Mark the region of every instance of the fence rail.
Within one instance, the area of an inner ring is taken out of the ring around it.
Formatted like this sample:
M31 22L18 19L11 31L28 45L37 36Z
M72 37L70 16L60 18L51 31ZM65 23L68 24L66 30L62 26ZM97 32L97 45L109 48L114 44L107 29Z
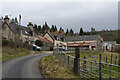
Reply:
M78 64L77 69L78 67L77 75L80 75L83 79L90 78L90 79L94 78L98 80L102 80L104 78L108 78L110 80L115 79L120 80L120 76L119 78L120 72L120 63L119 65L120 61L119 63L120 59L119 61L116 57L115 60L114 59L115 63L111 63L114 62L112 61L113 55L111 55L111 58L108 64L108 60L106 57L105 60L105 62L103 62L104 60L101 60L105 58L100 58L103 56L100 54L99 55L99 56L84 56L84 58L83 59L79 58L78 58L77 62L78 60ZM73 71L74 71L75 67L74 69L75 65L75 60L76 60L74 56L69 55L65 53L62 53L62 52L58 50L54 50L54 52L53 52L56 57L60 60L64 67L66 67Z

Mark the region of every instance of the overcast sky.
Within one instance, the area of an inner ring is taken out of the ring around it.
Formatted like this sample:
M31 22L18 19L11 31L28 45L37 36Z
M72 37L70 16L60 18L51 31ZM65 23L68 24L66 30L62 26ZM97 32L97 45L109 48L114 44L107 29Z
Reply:
M51 27L52 24L55 24L58 28L61 27L65 29L65 31L68 27L68 29L72 28L75 32L79 32L79 28L81 27L85 30L83 31L90 31L91 27L93 27L97 30L108 29L117 29L118 27L118 3L116 2L18 2L20 3L15 2L12 2L8 3L2 3L2 12L0 16L11 15L11 19L13 17L18 17L19 14L23 15L22 16L22 25L26 26L28 23L30 21L39 25L43 25L45 21L49 23L47 24Z

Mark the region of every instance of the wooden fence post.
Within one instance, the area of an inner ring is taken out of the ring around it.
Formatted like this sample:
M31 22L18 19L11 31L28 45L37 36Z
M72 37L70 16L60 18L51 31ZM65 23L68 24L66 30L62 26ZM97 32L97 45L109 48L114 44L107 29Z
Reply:
M120 66L120 52L118 57L119 57L118 65ZM119 66L118 68L119 72L120 72ZM120 77L118 73L118 78L120 78Z
M86 63L85 59L86 61L86 56L84 56L83 68L83 78L84 80L84 76L86 73L85 74L86 71Z
M111 65L109 65L109 79L111 80ZM111 54L111 57L110 64L112 64L112 60L113 54Z
M75 47L75 56L74 63L73 72L75 72L75 74L79 74L78 73L79 62L78 61L80 52L79 51L79 47Z
M117 62L117 55L115 58L115 66Z
M106 58L106 64L107 62L107 56ZM107 68L107 63L106 66Z
M68 57L68 69L69 67L69 55Z
M103 80L100 78L102 78L101 75L101 54L99 54L99 80Z
M112 64L113 53L112 55L111 53L111 62L110 63Z

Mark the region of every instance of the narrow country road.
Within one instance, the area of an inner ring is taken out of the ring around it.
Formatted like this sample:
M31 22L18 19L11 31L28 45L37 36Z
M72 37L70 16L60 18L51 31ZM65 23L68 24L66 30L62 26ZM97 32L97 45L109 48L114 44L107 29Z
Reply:
M41 76L38 66L38 61L45 56L51 55L53 53L51 52L42 52L44 53L34 55L30 55L17 58L15 58L5 61L2 62L2 78L42 78L42 74Z

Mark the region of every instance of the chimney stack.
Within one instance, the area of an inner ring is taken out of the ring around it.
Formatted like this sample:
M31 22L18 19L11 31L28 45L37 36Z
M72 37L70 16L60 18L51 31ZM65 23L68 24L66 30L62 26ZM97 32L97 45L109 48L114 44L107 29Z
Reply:
M29 24L27 25L33 32L33 26L32 22L29 22Z
M4 23L5 21L9 26L9 19L7 14L4 19Z
M19 15L19 25L21 25L21 15Z

